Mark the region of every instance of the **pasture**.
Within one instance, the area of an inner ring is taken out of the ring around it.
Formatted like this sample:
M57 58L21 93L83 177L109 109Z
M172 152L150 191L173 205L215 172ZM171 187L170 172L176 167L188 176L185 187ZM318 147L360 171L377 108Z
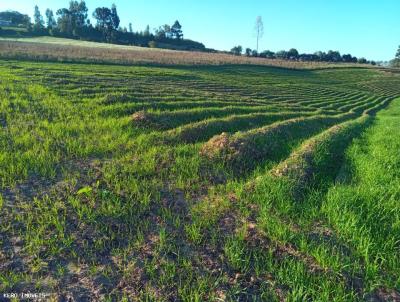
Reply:
M242 56L236 56L226 53L217 53L186 51L175 51L164 49L101 43L70 39L40 36L38 37L10 37L4 36L0 38L0 59L12 59L33 61L79 63L85 62L88 63L107 64L130 65L135 64L155 66L160 65L187 66L224 65L228 64L233 65L260 65L282 67L293 69L339 68L342 67L360 67L367 68L372 66L366 64L319 62L304 62L275 59L258 58Z
M50 293L53 300L64 299L119 301L366 301L399 301L400 272L400 171L400 76L383 69L346 67L294 69L246 64L234 65L197 65L134 66L1 60L0 68L0 292L37 291Z

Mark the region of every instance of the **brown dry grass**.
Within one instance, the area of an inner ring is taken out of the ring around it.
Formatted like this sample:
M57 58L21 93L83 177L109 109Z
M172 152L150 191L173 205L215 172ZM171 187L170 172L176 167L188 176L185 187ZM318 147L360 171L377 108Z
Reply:
M222 133L219 135L217 135L211 138L208 142L203 145L200 151L200 154L205 157L211 159L213 159L219 155L225 150L228 149L231 142L231 135L230 135L226 133Z
M145 127L143 128L155 126L154 118L148 113L145 111L139 111L133 114L132 113L131 119L134 125L140 127Z
M237 56L223 53L215 53L176 51L157 49L153 49L134 47L130 49L126 47L114 48L94 47L30 42L0 41L0 59L24 59L44 61L79 62L106 63L129 64L155 64L178 65L206 65L243 64L271 66L281 67L295 69L312 69L338 67L360 67L361 65L344 63L338 64L319 62L301 62ZM368 65L362 65L363 68Z

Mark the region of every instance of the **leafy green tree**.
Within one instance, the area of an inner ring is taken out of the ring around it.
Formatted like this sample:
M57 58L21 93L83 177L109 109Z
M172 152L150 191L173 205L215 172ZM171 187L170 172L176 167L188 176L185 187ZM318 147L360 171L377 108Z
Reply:
M339 62L342 60L342 56L341 58L340 52L336 51L329 50L326 56L326 60L330 62Z
M367 64L367 60L364 58L359 58L358 61L359 64Z
M298 49L293 48L291 49L287 52L287 57L288 59L297 60L299 58L299 54L297 50Z
M120 19L117 12L117 8L115 4L112 4L111 12L111 16L112 26L114 30L118 30L120 23Z
M400 60L400 46L399 46L395 56L395 59Z
M245 54L248 58L249 56L250 58L252 51L250 48L246 48L245 50Z
M69 8L62 8L57 10L56 14L58 17L57 23L59 32L64 35L69 36L80 36L85 27L89 24L88 15L88 9L86 5L85 1L81 0L80 2L76 1L70 1Z
M47 22L47 27L48 29L52 29L57 26L56 21L54 17L53 11L51 9L47 9L45 13L47 19L46 24Z
M93 16L96 20L97 22L96 27L101 30L112 30L113 26L112 13L110 9L106 7L99 7L97 8L96 8L93 14Z
M314 57L315 56L317 61L325 61L326 55L326 53L321 51L318 51L314 53Z
M73 29L73 27L71 19L71 15L69 9L65 8L62 8L57 10L56 14L58 17L57 21L58 27L58 29L61 34L68 35L72 35Z
M132 33L133 33L133 30L132 23L129 23L129 32Z
M399 46L395 55L395 58L394 59L390 61L390 65L393 67L399 67L400 65L400 46Z
M276 58L275 57L275 53L271 51L267 50L264 51L260 53L260 57L272 59Z
M40 8L36 5L35 4L34 11L34 24L33 29L38 32L44 29L44 21L39 9Z
M87 23L88 13L88 9L86 5L85 1L81 0L80 2L76 1L70 1L70 5L69 10L71 17L72 26L73 30L76 30L84 27Z
M182 27L178 20L177 19L173 25L172 24L171 31L171 37L177 39L181 39L183 38L183 34Z
M349 54L345 54L343 55L342 56L342 61L345 62L352 62L352 56Z
M161 26L157 29L155 30L155 34L158 39L172 38L171 28L168 24L164 24L166 25Z
M236 46L231 49L231 53L235 55L239 56L241 55L243 50L242 46L238 45L239 46Z
M288 57L288 52L284 50L280 50L282 51L278 51L276 54L276 57L279 59L287 59Z
M111 9L104 7L99 7L94 10L93 16L97 22L96 27L103 35L103 39L108 42L114 42L117 38L118 32L117 32L120 22L120 20L116 10L116 6L114 4Z
M151 35L150 31L150 27L151 26L147 25L143 33L143 36L148 37Z
M31 20L29 16L21 13L17 11L3 11L5 12L0 12L0 19L6 21L10 22L12 26L22 26L27 27L31 22Z

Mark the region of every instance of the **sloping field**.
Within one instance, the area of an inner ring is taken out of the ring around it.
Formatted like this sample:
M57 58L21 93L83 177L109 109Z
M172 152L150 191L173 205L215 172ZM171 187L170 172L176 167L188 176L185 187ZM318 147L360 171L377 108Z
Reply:
M152 51L158 49L152 48L145 48L133 46L117 45L118 44L102 43L79 40L64 38L53 37L49 36L38 36L36 37L0 37L0 41L18 42L25 43L34 43L49 44L67 46L76 46L94 48L112 49L127 50L142 50ZM168 50L162 50L165 51L170 51Z
M234 64L259 65L283 67L295 69L336 68L343 67L359 67L361 64L345 63L338 64L323 62L302 62L273 59L245 57L247 56L236 56L224 53L215 53L184 51L178 51L155 48L149 48L92 42L70 39L50 37L44 37L19 38L11 37L0 37L0 59L8 59L46 61L65 62L75 62L94 63L117 64L128 65L133 64L162 65L185 65L189 66L198 65L219 65ZM372 67L369 65L361 65L364 68Z
M102 301L399 301L400 168L399 163L400 75L367 68L336 68L312 70L296 70L252 65L187 67L183 66L152 67L0 61L0 293L17 292L47 292L54 300Z

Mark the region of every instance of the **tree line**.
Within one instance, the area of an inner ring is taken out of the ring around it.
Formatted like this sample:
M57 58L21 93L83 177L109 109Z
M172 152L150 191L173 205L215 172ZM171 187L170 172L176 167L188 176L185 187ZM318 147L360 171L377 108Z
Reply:
M165 24L151 31L149 25L142 31L133 31L132 23L127 27L120 27L120 19L115 3L110 7L98 7L93 11L92 16L96 23L92 24L88 16L89 10L84 0L70 1L68 8L60 8L55 13L50 9L46 9L44 17L41 13L38 6L34 7L33 23L28 15L24 15L15 11L0 12L0 20L8 20L14 25L27 28L29 34L38 35L49 35L53 36L127 45L133 45L145 47L154 47L184 50L209 51L218 52L212 49L205 48L204 44L184 38L182 26L177 19L172 25ZM233 47L229 53L240 56L254 57L300 61L361 63L376 65L376 62L346 54L341 55L339 51L330 50L326 52L318 51L312 54L300 53L294 48L275 52L268 50L258 52L259 41L262 37L264 30L262 18L258 15L254 29L257 40L257 49L244 48L240 45ZM390 63L400 67L400 46L396 58Z
M239 45L232 48L230 52L231 54L239 56L243 55L243 49L244 51L244 55L248 57L257 57L271 59L291 60L298 61L333 62L337 63L340 62L351 63L370 64L374 65L378 64L374 61L369 61L364 58L358 58L349 54L341 55L339 51L334 51L330 50L327 52L318 51L312 54L308 54L306 53L300 54L297 49L293 48L287 51L283 50L276 52L271 51L267 50L260 52L258 51L259 45L259 41L262 37L264 32L264 28L262 18L260 15L256 19L254 30L256 38L257 45L256 49L247 48L244 50L242 46ZM399 49L399 59L400 57L400 47Z
M312 54L303 53L299 53L297 49L293 48L287 51L283 50L276 52L271 51L267 50L260 52L247 48L243 51L243 47L239 45L232 48L230 52L231 54L240 56L244 55L248 57L256 57L272 59L292 60L297 61L333 62L338 63L338 62L353 63L367 64L376 65L376 61L370 61L364 58L358 58L349 54L345 54L341 55L339 51L334 51L330 50L327 52L318 51Z
M79 1L69 1L69 7L61 8L54 12L50 9L46 9L43 16L37 4L34 8L33 23L29 16L20 14L19 12L4 12L0 17L4 20L12 20L14 25L26 26L29 34L38 35L49 35L57 37L61 37L86 40L90 41L149 47L156 47L187 50L206 50L204 44L184 38L182 26L177 19L172 25L165 24L157 28L152 32L149 25L142 31L133 31L132 23L130 23L128 28L120 26L120 19L115 3L110 7L97 7L92 14L95 24L92 24L89 18L89 10L84 0Z

